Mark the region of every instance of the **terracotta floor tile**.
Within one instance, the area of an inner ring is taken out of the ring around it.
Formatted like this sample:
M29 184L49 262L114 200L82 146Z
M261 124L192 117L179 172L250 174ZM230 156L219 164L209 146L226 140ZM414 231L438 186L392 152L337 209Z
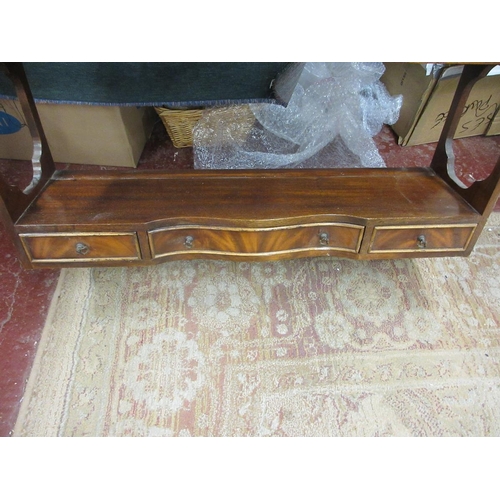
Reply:
M40 336L57 281L59 271L46 270L28 271L22 268L16 254L16 250L12 242L6 237L5 228L0 222L0 436L5 436L9 434L13 427Z

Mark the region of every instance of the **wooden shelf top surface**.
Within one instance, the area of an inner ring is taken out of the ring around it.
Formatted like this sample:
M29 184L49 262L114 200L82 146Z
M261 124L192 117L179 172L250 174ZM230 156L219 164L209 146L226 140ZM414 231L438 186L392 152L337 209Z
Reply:
M414 218L444 221L477 220L478 214L428 168L404 169L360 169L297 170L277 171L270 170L180 171L113 171L96 174L65 171L57 172L46 188L17 222L17 226L39 228L54 226L62 227L85 226L123 226L142 224L153 226L162 222L243 225L250 227L265 227L277 224L327 220L333 216L370 220L379 219L401 220Z

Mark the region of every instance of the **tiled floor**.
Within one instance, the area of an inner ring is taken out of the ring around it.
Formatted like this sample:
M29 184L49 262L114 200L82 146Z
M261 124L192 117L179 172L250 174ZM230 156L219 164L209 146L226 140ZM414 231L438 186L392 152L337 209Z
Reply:
M5 229L0 221L0 436L8 436L13 428L49 306L57 283L58 271L46 270L27 271L21 267L13 245L6 235ZM478 137L454 141L458 175L465 181L470 180L470 176L479 179L486 177L493 167L500 152L500 136L488 138ZM174 149L162 125L159 121L143 153L138 168L162 168L166 163L176 168L191 168L193 160L192 149ZM377 145L388 167L403 166L425 166L429 164L436 144L402 148L397 146L396 139L390 128L386 126L375 139ZM23 181L29 172L29 163L0 160L0 173ZM68 168L68 165L58 165L58 168ZM76 168L97 168L79 166ZM500 201L496 209L500 209Z

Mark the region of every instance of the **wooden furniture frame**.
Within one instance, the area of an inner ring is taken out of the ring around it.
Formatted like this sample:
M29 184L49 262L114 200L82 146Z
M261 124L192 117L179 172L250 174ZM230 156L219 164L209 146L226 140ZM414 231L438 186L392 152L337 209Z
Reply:
M430 168L290 170L200 171L112 171L95 173L56 171L23 67L21 63L4 63L4 68L14 82L34 143L32 182L24 189L9 185L0 179L0 216L5 221L25 268L92 266L126 266L149 265L172 259L208 258L242 260L269 260L298 257L332 256L359 259L386 259L469 255L500 193L500 160L488 178L467 188L455 175L452 139L469 91L476 80L486 75L492 65L466 65Z

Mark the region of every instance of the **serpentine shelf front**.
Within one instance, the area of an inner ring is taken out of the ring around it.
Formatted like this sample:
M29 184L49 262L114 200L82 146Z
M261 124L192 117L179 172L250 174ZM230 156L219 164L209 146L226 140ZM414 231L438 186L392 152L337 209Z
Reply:
M112 172L96 175L66 171L57 172L14 226L33 267L101 265L141 265L181 258L227 258L237 260L266 260L300 257L337 255L361 259L372 259L435 255L466 255L470 250L481 216L428 168L412 169L370 169L255 171L130 172Z

